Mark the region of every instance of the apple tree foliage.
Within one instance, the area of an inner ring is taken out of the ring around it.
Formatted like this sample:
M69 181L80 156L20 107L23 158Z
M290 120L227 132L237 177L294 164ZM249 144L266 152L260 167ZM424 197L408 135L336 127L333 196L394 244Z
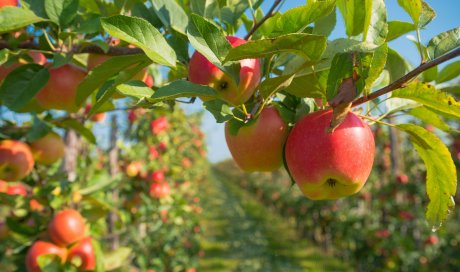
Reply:
M442 139L413 122L417 119L448 132L455 130L450 125L460 118L459 88L454 82L460 72L458 61L452 62L443 69L436 69L438 64L454 58L460 54L460 28L455 28L432 37L427 44L421 42L420 29L428 27L437 14L424 0L399 0L398 4L409 14L411 21L388 21L384 0L310 0L305 4L283 12L277 11L283 1L276 0L266 15L261 8L263 0L226 0L222 1L178 0L134 0L130 1L76 0L23 0L20 7L3 7L0 11L0 31L2 35L0 57L0 64L9 63L31 51L43 52L55 68L71 62L85 67L85 53L99 53L115 56L107 62L94 68L79 85L75 103L81 107L91 98L93 106L86 117L90 117L96 113L114 109L113 94L120 93L131 98L132 106L149 108L162 107L189 98L192 103L196 97L217 95L214 89L187 81L187 68L190 48L196 49L237 83L239 59L260 58L263 64L263 78L254 96L247 103L235 107L217 99L205 102L203 107L212 113L218 122L246 120L257 117L263 107L276 102L286 121L293 124L303 115L322 107L328 102L338 112L353 108L371 123L383 123L405 132L427 167L426 190L429 200L426 211L426 219L436 227L443 222L454 205L453 199L457 186L456 167ZM0 100L8 109L17 110L28 103L46 83L49 67L36 64L29 64L18 68L7 76L0 89ZM420 64L413 68L388 42L411 32L416 32L415 45L420 54ZM91 141L95 137L70 115L63 117L36 115L37 122L43 119L55 126L73 128ZM168 76L152 88L130 78L149 65ZM244 29L249 40L246 44L232 48L225 39L225 35L233 35L240 29ZM339 12L347 28L345 37L334 39L328 38L335 27ZM343 79L354 78L355 88L338 94ZM392 123L388 122L401 115L407 116ZM22 34L15 32L26 27L28 31ZM119 45L111 46L113 40L120 40ZM314 99L321 99L324 103L315 103Z

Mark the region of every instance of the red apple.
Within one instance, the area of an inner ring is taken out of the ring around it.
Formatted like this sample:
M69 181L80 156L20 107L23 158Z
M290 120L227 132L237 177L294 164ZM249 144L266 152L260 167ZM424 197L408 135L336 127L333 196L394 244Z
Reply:
M147 75L144 80L144 82L147 86L151 88L152 87L154 86L154 80L152 75Z
M49 68L50 77L48 83L39 92L36 96L39 105L45 109L51 109L64 110L70 112L77 112L79 108L76 103L77 88L80 83L86 76L86 72L78 67L70 64L66 64L57 68Z
M86 237L81 240L69 249L68 255L68 259L71 263L73 259L78 258L80 259L81 263L77 268L82 271L94 270L96 267L96 257L92 243L91 237Z
M431 235L425 240L425 244L430 245L435 245L439 243L439 238L435 235Z
M25 263L26 263L26 267L28 272L41 272L38 263L38 257L42 255L55 255L61 259L61 263L65 262L67 255L67 249L59 247L51 243L42 241L35 241L32 245L28 250Z
M30 210L34 211L38 211L39 212L44 210L44 207L38 200L34 199L30 199L29 203L30 209Z
M0 180L0 193L7 193L8 189L9 186L7 182L3 180Z
M227 144L233 158L241 169L248 172L259 171L272 171L277 169L283 164L283 147L288 135L288 125L283 121L275 107L268 107L263 109L258 119L247 125L240 128L236 135L232 135L228 123L225 125L225 135Z
M100 112L102 113L97 113L92 116L90 120L97 123L102 122L104 121L106 113L104 112ZM92 105L88 103L89 104L86 104L84 113L87 115L90 111L92 107Z
M6 6L18 6L18 0L0 0L0 8Z
M217 90L217 97L234 105L239 105L247 101L251 97L259 83L261 78L261 71L259 59L246 59L240 61L241 68L240 73L240 81L238 87L236 84L229 76L225 74L198 52L195 52L192 56L189 67L189 80L194 83L203 85L207 85ZM227 36L227 39L233 48L247 42L246 40L231 36Z
M167 118L164 116L162 116L152 121L151 124L150 123L152 133L156 135L165 131L169 128L169 124Z
M85 237L85 224L84 219L78 211L70 209L66 209L68 210L63 210L57 213L49 224L48 229L48 233L50 237L53 242L60 246L67 246L80 240Z
M160 182L162 183L152 183L150 187L149 194L150 192L151 197L159 199L159 198L163 198L169 195L170 193L170 188L169 184L165 182Z
M32 170L34 165L34 161L32 153L30 149L26 144L16 140L4 140L0 142L0 179L8 181L15 181L20 180L28 175Z
M23 184L19 183L14 185L9 185L7 190L7 194L12 195L16 195L27 196L27 190L25 186Z
M149 155L150 159L157 159L159 157L159 153L156 147L154 146L150 146L149 149Z
M406 184L409 183L409 177L405 174L400 174L396 177L398 182L398 183L402 184Z
M157 170L159 171L154 171L151 175L150 177L151 181L158 183L163 182L165 179L165 173L163 171Z
M360 118L350 111L342 122L331 134L327 131L332 119L332 110L314 112L304 117L293 128L286 142L285 155L288 168L293 178L300 188L304 195L313 200L328 199L335 199L354 194L362 188L370 173L373 165L375 145L372 132L367 124Z
M65 151L65 144L61 136L54 132L50 132L43 137L30 143L30 147L34 156L36 162L45 165L50 165L58 161L64 157Z
M167 146L166 142L163 141L159 143L158 148L161 152L165 152L167 148Z
M185 157L183 157L181 162L183 167L186 168L190 168L192 166L192 162L189 158Z

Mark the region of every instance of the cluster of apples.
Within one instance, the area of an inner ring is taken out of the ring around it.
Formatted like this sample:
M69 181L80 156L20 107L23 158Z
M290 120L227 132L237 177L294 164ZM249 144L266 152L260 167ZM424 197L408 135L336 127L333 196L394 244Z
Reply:
M34 166L35 162L45 165L50 165L56 162L64 156L65 148L65 144L61 137L56 132L50 132L43 137L27 144L18 140L9 139L0 141L0 179L7 181L18 181L30 174Z
M60 211L56 214L49 224L47 233L50 241L43 241L39 240L34 242L27 252L26 261L26 267L28 272L41 272L38 262L38 258L43 255L53 255L59 257L62 264L69 262L76 266L79 270L84 271L94 270L96 267L96 257L91 237L86 235L84 218L77 210L70 209Z
M333 116L332 110L321 110L305 116L295 124L291 130L281 117L277 109L271 105L263 109L257 119L239 129L236 135L231 134L228 122L225 131L226 141L233 158L240 167L246 172L261 171L274 171L282 165L284 158L289 172L302 191L308 198L316 200L325 199L335 199L356 193L362 188L371 171L373 163L375 146L373 134L368 125L360 117L349 111L344 120L333 132L328 132ZM198 52L194 52L189 67L189 80L194 83L211 86L218 92L217 97L235 106L245 103L254 93L261 79L260 64L257 59L241 60L240 81L238 86L225 74ZM245 40L234 37L227 37L228 42L234 47L243 44Z
M43 65L47 67L50 75L48 82L36 95L29 103L19 110L19 112L40 112L46 110L63 110L72 113L79 111L80 107L76 103L76 99L78 86L86 76L87 72L111 58L111 56L95 54L89 54L87 62L87 70L72 64L67 64L54 68L50 64L43 53L32 51L27 54L33 59L33 63ZM18 67L27 63L27 60L19 59L19 61L11 64L0 66L0 83L12 71ZM139 74L134 76L132 80L141 80L150 87L154 85L153 77L147 73L147 69L143 69ZM93 116L92 121L99 122L104 119L104 113L100 113ZM87 114L91 108L91 104L87 104L84 110ZM112 97L115 99L124 97L116 92Z

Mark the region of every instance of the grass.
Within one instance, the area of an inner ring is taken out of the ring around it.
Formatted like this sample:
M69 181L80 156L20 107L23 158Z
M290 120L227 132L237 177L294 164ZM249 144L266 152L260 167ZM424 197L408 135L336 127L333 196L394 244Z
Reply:
M250 272L255 271L286 271L290 272L303 271L351 271L348 267L333 257L327 255L307 241L300 239L292 223L274 213L260 203L251 195L233 183L230 177L221 175L216 171L211 171L209 180L201 186L205 234L201 243L206 255L200 261L200 271L207 271L212 272L223 271L227 272L232 271Z

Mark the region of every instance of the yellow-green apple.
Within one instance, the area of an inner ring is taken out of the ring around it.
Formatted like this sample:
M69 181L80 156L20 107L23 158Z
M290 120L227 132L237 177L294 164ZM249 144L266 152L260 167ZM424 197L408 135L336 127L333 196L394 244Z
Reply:
M50 77L46 85L40 90L36 96L39 105L45 109L51 109L64 110L68 112L77 112L79 108L76 103L77 88L80 83L86 76L86 72L82 69L76 66L70 64L66 64L57 68L49 68Z
M228 122L225 127L225 134L227 145L235 161L241 169L247 172L260 171L272 171L277 169L283 164L283 149L288 133L288 126L281 118L277 109L273 105L263 109L261 113L257 119L239 129L236 135L232 135Z
M26 264L26 268L28 272L42 272L38 264L38 257L42 255L54 255L60 258L62 264L65 262L67 257L67 249L59 247L51 243L42 241L35 241L29 249L27 253L25 264Z
M142 161L134 161L130 163L126 166L126 172L127 176L131 177L135 177L139 175L142 171L143 164Z
M4 140L0 142L0 179L8 181L15 181L20 180L28 175L32 170L34 165L34 161L32 153L29 147L25 143L15 140Z
M78 268L81 271L93 271L96 267L96 257L94 249L92 243L91 237L86 237L81 240L69 249L68 258L69 262L76 262L75 259L79 259L79 263Z
M239 85L227 75L203 56L200 52L195 52L192 56L189 67L189 80L194 83L203 85L207 85L213 88L217 91L217 97L228 102L233 105L239 105L247 101L251 97L260 81L261 75L260 61L257 59L245 59L240 61L240 80ZM245 40L237 37L227 36L227 39L233 48L247 42ZM208 100L205 97L204 100Z
M301 119L294 127L290 133L286 143L285 152L286 163L292 177L306 197L314 200L335 199L356 193L363 187L371 171L373 163L375 146L373 134L367 123L350 111L341 124L332 132L328 132L333 115L332 110L324 110L309 114Z
M0 8L6 6L18 6L18 0L0 0Z
M64 156L65 152L65 144L61 136L54 132L50 132L43 137L34 141L29 144L33 154L36 162L45 165L50 165L60 160Z
M84 219L81 214L77 211L72 209L67 209L59 212L55 215L51 221L48 226L48 232L49 236L53 242L60 246L67 246L78 241L79 241L85 237L85 224Z

